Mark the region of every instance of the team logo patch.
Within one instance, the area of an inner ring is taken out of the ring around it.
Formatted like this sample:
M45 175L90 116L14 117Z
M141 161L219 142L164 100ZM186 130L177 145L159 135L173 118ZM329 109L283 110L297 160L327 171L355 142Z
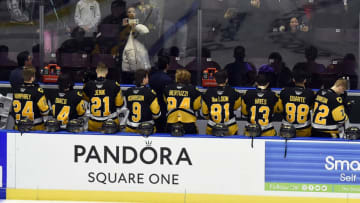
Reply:
M295 93L297 96L302 94L302 91L295 91Z
M103 84L96 84L96 86L99 90L100 89L103 87Z
M264 95L264 93L257 93L258 98L259 97L263 97Z
M219 95L223 95L224 91L217 91L218 96Z
M59 93L59 95L58 93L59 97L64 97L65 95L65 93Z
M138 94L139 92L139 90L133 90L134 95L135 94Z
M26 89L24 88L20 88L20 92L24 92Z
M343 101L341 97L337 97L337 101L340 103L342 103L342 101Z
M180 86L177 86L177 89L182 89L184 87Z
M321 94L321 95L325 95L326 93L326 91L322 91Z

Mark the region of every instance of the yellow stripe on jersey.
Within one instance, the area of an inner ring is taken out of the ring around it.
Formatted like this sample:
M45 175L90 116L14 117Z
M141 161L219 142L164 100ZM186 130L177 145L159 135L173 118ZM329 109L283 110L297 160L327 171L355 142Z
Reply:
M49 107L47 103L47 101L45 95L43 95L39 100L37 103L37 105L43 115L43 112L46 116L48 113Z
M280 97L278 101L275 105L274 110L275 113L282 113L284 110L284 106L282 101Z
M122 95L122 91L120 90L117 94L115 98L115 105L117 108L121 108L124 104L124 101Z
M207 105L205 101L202 101L202 114L207 118L205 119L209 119L209 110Z
M81 100L78 104L76 108L77 114L79 116L85 115L84 114L86 110L85 107L85 101L83 100Z
M155 97L155 98L151 104L150 107L150 109L153 115L159 115L160 113L160 106L159 106L157 97Z
M274 112L275 113L279 113L283 112L283 107L282 100L277 96L278 99L274 107L273 113Z
M242 100L240 96L239 96L237 100L235 101L234 106L234 110L237 110L241 105L242 101L240 100Z
M345 109L343 105L341 105L339 106L332 111L332 114L334 121L339 122L347 120L348 118L345 112Z
M57 105L53 104L52 107L52 114L54 118L55 116L55 106Z
M193 111L194 109L195 111L200 109L201 107L201 96L198 96L195 100L193 105L194 107Z
M90 100L90 99L86 94L84 91L82 92L83 98L84 100L89 102Z
M247 106L244 100L242 98L241 105L241 111L242 115L247 116L249 115L247 114L249 114L247 110Z

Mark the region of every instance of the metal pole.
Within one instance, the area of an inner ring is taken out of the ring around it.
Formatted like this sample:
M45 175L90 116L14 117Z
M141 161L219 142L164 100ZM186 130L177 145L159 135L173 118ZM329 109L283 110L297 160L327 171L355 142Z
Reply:
M360 59L360 35L359 33L358 48L358 60L356 61L359 61ZM359 71L359 63L356 68L356 72L358 75ZM359 14L359 27L360 25L360 12ZM358 81L357 88L359 88L359 79ZM360 30L360 26L358 29L359 29L358 32Z
M44 0L40 0L39 13L39 27L40 31L39 36L39 44L40 48L39 53L39 62L40 68L43 68L44 66Z
M198 10L197 15L198 13L198 21L197 38L197 83L198 85L201 84L202 72L201 62L202 60L202 15L201 0L197 0L200 1Z

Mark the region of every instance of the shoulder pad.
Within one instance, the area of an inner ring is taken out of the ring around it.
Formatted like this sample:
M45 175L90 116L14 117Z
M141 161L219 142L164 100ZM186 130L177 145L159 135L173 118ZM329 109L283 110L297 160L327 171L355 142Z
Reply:
M343 103L343 101L342 97L337 97L336 99L339 103Z
M43 89L39 87L37 90L38 92L43 93L44 93L44 90Z

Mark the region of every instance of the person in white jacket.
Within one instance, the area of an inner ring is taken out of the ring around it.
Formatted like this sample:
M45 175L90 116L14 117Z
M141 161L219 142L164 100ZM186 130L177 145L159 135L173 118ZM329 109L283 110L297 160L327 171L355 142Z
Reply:
M95 32L98 24L100 22L101 16L99 4L96 0L79 0L76 6L75 14L74 18L77 25L85 30L85 31L91 35Z
M126 83L132 83L134 76L135 71L140 69L149 70L151 67L147 49L145 47L140 41L135 38L139 35L149 34L149 30L146 26L142 24L138 24L138 19L136 19L136 11L134 7L129 7L127 10L127 14L128 18L123 19L123 27L127 27L130 32L127 37L127 41L122 54L122 60L123 82Z

